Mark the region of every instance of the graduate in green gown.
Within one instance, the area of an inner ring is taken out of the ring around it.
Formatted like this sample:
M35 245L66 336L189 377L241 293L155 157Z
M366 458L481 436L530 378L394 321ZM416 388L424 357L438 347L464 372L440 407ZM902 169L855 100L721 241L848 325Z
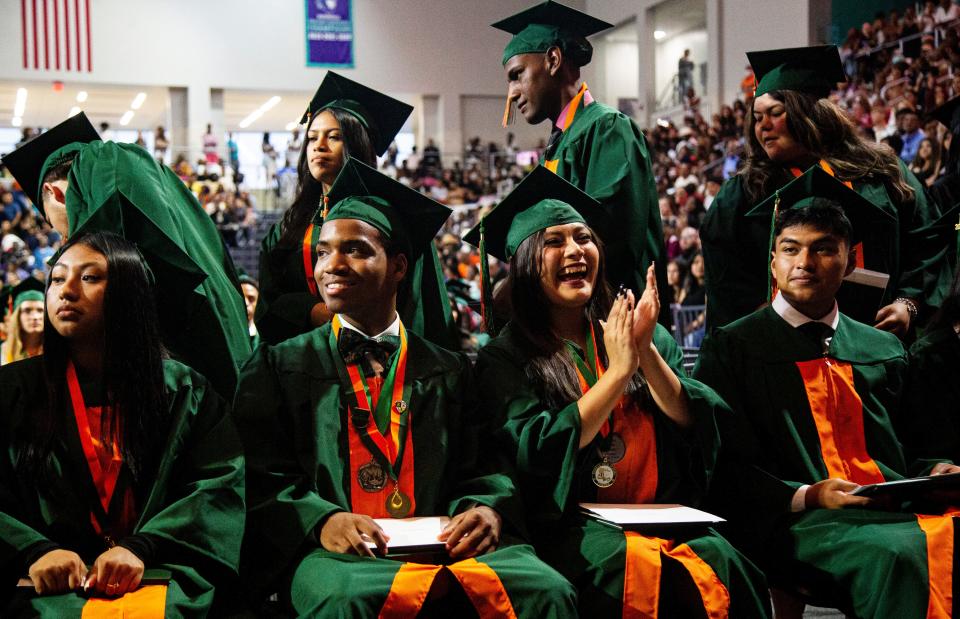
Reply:
M640 291L645 284L646 266L654 262L659 288L667 290L663 232L649 150L642 132L627 115L594 100L585 82L579 84L580 68L590 62L593 49L586 37L614 26L553 1L548 0L492 25L513 35L501 57L509 85L507 105L516 104L527 123L537 124L549 119L552 132L541 163L598 201L601 213L592 219L594 228L605 244L608 258L607 279L614 287L621 285ZM665 303L660 321L668 320L669 303Z
M707 489L718 445L713 411L724 406L713 391L683 374L681 352L667 330L656 323L660 305L652 266L648 269L645 289L637 301L629 290L614 297L602 277L605 266L601 245L587 224L597 202L540 166L532 173L465 238L495 257L510 261L509 289L514 317L500 335L479 351L477 369L483 408L503 426L500 435L515 455L519 487L538 554L578 587L580 612L585 616L655 616L769 617L763 576L719 534L703 527L676 534L646 535L624 531L585 517L578 512L578 502L698 504Z
M477 409L470 364L463 355L445 351L407 329L396 308L397 294L419 253L433 251L432 238L450 213L447 208L356 161L350 161L330 191L332 207L324 221L318 242L317 282L328 308L335 314L330 323L275 346L260 346L243 372L236 399L236 416L248 459L250 520L244 545L242 575L260 592L275 590L302 616L414 616L426 602L429 608L441 583L465 594L480 616L567 617L574 612L574 590L561 576L538 560L529 546L507 543L507 519L514 515L512 478L497 468L501 460L489 442L488 418ZM390 547L373 518L449 515L453 519L442 535L445 566L376 558ZM425 303L444 302L439 298L424 298Z
M745 169L724 183L706 215L700 232L705 262L708 305L707 320L710 331L749 314L768 302L769 223L745 217L746 213L815 164L835 176L891 216L890 228L865 236L856 266L889 274L890 278L878 307L873 298L842 290L838 299L842 310L852 318L904 337L923 303L923 277L935 258L931 247L913 243L913 232L930 223L937 213L927 203L924 187L888 147L860 138L844 112L826 98L837 83L846 80L835 45L748 53L758 83L747 133Z
M275 344L308 331L328 321L331 315L326 311L313 277L316 260L316 244L324 214L329 207L326 197L332 184L350 157L376 168L376 158L385 152L413 110L411 106L330 71L325 77L311 101L301 121L307 125L303 144L297 164L298 182L296 197L281 221L272 226L262 241L259 272L261 296L256 316L257 328L265 342ZM455 343L449 304L435 307L419 303L418 299L405 297L400 300L400 312L408 328L442 346L453 347ZM409 276L416 287L420 281L430 290L445 291L438 257L433 252Z
M155 275L164 343L174 356L205 376L223 397L230 397L235 390L237 373L250 352L243 302L233 262L215 225L194 196L170 169L157 163L145 149L132 144L102 142L82 112L46 132L5 157L4 162L46 219L65 239L85 231L98 230L114 232L136 244Z
M911 415L898 429L908 457L924 455L960 462L960 381L956 380L957 368L960 368L960 275L955 275L951 289L941 303L940 308L925 328L923 336L910 347L909 379L906 388L905 403Z
M0 345L0 366L41 354L43 341L44 294L44 283L31 275L14 286L9 287L0 293L0 320L9 320L6 329L6 338Z
M164 358L147 267L133 245L112 233L94 232L72 236L53 266L46 295L45 354L0 368L0 401L4 402L0 428L0 571L3 575L0 612L4 617L39 616L63 618L97 616L202 617L230 596L217 596L236 574L244 522L244 471L240 443L226 404L200 375L180 363ZM17 586L18 579L29 577L33 586Z
M765 570L771 584L831 601L849 615L865 618L897 618L950 617L960 582L952 578L955 527L951 517L870 508L870 499L852 494L860 486L918 475L954 472L960 468L943 462L905 458L894 424L911 422L911 412L901 408L908 355L896 336L855 321L838 310L835 295L845 275L853 270L858 229L866 228L883 213L874 205L830 178L835 188L828 196L806 189L782 195L771 264L779 291L771 305L717 330L704 342L695 376L718 391L732 409L732 414L718 418L723 446L712 495L713 507L731 521L731 537Z

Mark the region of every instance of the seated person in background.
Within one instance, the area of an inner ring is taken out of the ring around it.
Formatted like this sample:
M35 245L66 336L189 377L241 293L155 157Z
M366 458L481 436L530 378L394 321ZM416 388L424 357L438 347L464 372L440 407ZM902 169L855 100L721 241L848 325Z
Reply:
M646 288L635 306L631 290L614 297L604 278L605 258L602 246L587 221L599 210L597 202L542 166L533 172L465 238L501 260L510 260L509 292L514 316L500 335L480 350L477 369L484 410L503 426L500 435L515 457L525 509L538 554L577 585L582 616L656 616L769 617L764 580L759 571L718 534L706 527L663 538L623 531L579 514L578 502L697 504L706 490L718 445L713 410L724 405L712 390L684 376L681 351L665 327L658 325L659 303L653 266L647 270Z
M330 323L275 346L260 346L243 371L236 399L238 423L248 456L250 518L241 573L253 588L266 592L277 589L300 616L413 616L430 607L444 586L463 603L463 593L481 616L570 617L575 613L573 587L538 559L529 546L506 544L503 522L512 501L513 485L510 475L497 472L501 459L486 441L488 417L477 408L467 357L436 347L405 328L397 313L396 298L411 265L423 251L433 251L432 238L449 215L449 209L352 159L330 189L330 208L319 235L316 277L321 294L334 317ZM450 515L452 519L440 537L446 544L446 567L374 558L387 552L390 542L372 518ZM424 303L447 303L445 297L423 298Z
M47 221L66 239L85 231L111 231L134 243L146 260L156 281L156 297L164 304L159 315L163 343L173 356L204 375L223 398L234 395L239 368L251 353L244 307L233 262L214 224L194 196L170 169L156 162L146 150L133 144L102 141L82 111L7 155L2 160Z
M7 337L0 346L0 366L42 354L43 340L44 308L44 283L33 277L29 277L0 295L0 317L6 318L7 309L13 309L9 319Z
M896 336L855 321L838 311L835 296L844 276L854 270L856 233L877 217L877 207L828 177L832 185L798 187L794 195L782 192L771 265L779 292L771 305L717 330L704 342L695 376L718 391L734 412L718 419L723 447L711 496L714 508L731 521L730 536L765 570L772 584L791 587L831 601L848 614L864 618L952 617L950 583L954 552L951 518L867 508L872 500L851 494L859 486L915 476L960 471L951 464L906 459L893 426L901 412L901 396L907 370L907 355Z
M200 375L180 363L164 358L148 271L134 246L116 235L98 232L73 236L53 266L46 295L45 354L0 368L0 403L0 568L4 585L0 592L0 616L80 617L94 611L148 617L205 617L237 569L244 521L243 456L227 405ZM169 580L140 587L142 579L158 568L169 573ZM30 575L33 587L15 587L18 578Z

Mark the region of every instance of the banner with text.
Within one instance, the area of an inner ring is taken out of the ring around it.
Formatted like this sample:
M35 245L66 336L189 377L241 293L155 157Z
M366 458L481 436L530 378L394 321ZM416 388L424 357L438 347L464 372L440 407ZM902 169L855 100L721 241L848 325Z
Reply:
M307 66L352 68L354 64L353 55L353 27L351 9L351 0L306 0L306 30Z

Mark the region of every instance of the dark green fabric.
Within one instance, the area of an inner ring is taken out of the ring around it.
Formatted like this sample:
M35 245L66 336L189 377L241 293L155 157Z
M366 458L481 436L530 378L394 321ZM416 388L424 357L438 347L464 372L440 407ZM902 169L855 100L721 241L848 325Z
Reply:
M757 80L755 98L772 91L791 90L813 95L819 98L827 97L837 84L846 80L838 48L834 45L813 46L748 52L747 56Z
M365 558L330 552L319 548L310 552L297 567L294 573L291 590L292 605L299 616L331 618L373 617L378 615L389 593L393 579L404 562L398 560ZM545 618L565 619L576 615L576 593L572 585L558 573L540 561L529 545L510 545L476 558L478 562L488 565L498 576L518 617L533 619Z
M604 214L590 224L605 243L607 281L616 289L621 283L639 294L645 288L646 270L652 261L656 261L656 274L659 291L669 290L666 281L666 263L657 193L651 166L651 159L644 136L629 117L605 105L595 102L578 111L570 127L562 134L553 158L558 160L556 173L601 203ZM661 323L669 319L669 304L663 303L661 309Z
M496 28L514 35L503 54L502 63L505 64L514 55L525 53L542 53L553 47L559 47L567 58L577 66L589 64L592 54L592 47L585 37L613 27L613 25L553 0L545 0L491 25Z
M334 356L340 353L329 348L330 324L274 346L259 346L243 371L237 393L235 415L247 455L249 519L241 573L254 589L275 586L282 571L295 567L300 556L319 547L314 530L329 514L350 509L350 491L346 405ZM409 343L406 382L413 385L409 405L413 435L416 515L452 515L478 502L496 509L506 522L518 521L511 476L500 466L498 454L487 443L489 418L477 410L471 367L465 357L442 350L408 331Z
M764 304L767 298L767 274L771 260L769 252L769 220L759 217L745 217L753 206L744 189L741 177L737 176L724 183L704 219L700 232L706 275L707 297L709 301L706 324L711 331L749 314ZM936 214L926 200L922 184L901 162L901 172L916 194L914 202L899 204L893 201L883 184L873 181L863 183L853 182L855 191L894 218L894 223L873 226L864 237L865 268L890 274L890 278L881 303L887 305L899 296L923 300L926 274L935 268L937 248L921 242L916 232L929 224ZM838 295L841 311L856 320L869 324L874 324L877 309L867 297L842 287Z
M838 599L859 617L926 617L926 581L926 545L912 514L854 510L812 510L797 514L790 513L791 500L798 487L827 479L817 431L797 363L822 356L818 346L779 317L770 307L716 330L703 344L695 376L716 389L734 411L719 422L723 447L709 507L729 519L731 536L766 570L771 582L807 588L816 596ZM929 472L933 461L906 460L893 426L901 420L901 400L907 369L907 354L895 336L856 322L842 314L829 348L829 357L852 364L855 389L862 400L865 443L867 451L888 481Z
M621 613L626 545L623 532L580 517L577 504L597 500L597 489L591 480L591 469L600 461L597 452L599 437L589 446L580 450L580 416L576 401L558 410L550 408L524 373L530 359L520 346L511 324L480 351L476 365L483 407L502 427L498 437L516 457L518 482L533 539L539 554L578 587L580 612L586 616L617 616ZM654 502L698 505L706 493L719 445L713 413L726 407L713 390L685 376L682 367L682 352L666 329L658 325L654 335L654 344L680 380L695 421L693 430L682 431L662 413L654 413L658 468L657 494ZM765 586L759 571L716 533L700 531L682 541L702 540L701 548L711 548L700 557L712 566L731 593L734 604L731 617L769 617L769 610L763 594ZM678 594L677 583L669 579L664 583L665 601Z
M533 207L525 210L515 216L510 226L505 245L508 259L514 254L521 243L534 233L551 226L573 223L584 223L583 217L572 207L556 200L543 200Z
M69 232L71 236L93 230L114 232L135 243L145 258L156 280L156 292L164 343L176 357L208 378L221 395L229 398L233 393L239 368L250 354L245 307L234 265L214 224L195 197L169 168L158 164L146 150L134 145L98 141L83 146L70 169L66 199Z
M544 53L552 47L559 47L566 58L571 60L576 67L584 66L589 63L592 58L592 46L584 37L578 36L557 26L541 24L531 24L522 31L514 36L505 48L502 57L502 65L506 64L509 59L517 55L527 53Z
M156 545L156 562L145 567L171 570L174 578L166 600L170 616L203 617L209 612L215 593L232 582L238 565L244 518L244 464L239 440L226 404L200 375L172 359L164 364L167 394L170 401L170 429L155 480L137 492L139 519L133 533L147 535ZM42 488L21 478L14 463L13 439L21 434L32 407L45 401L46 393L41 357L5 366L0 370L0 401L4 402L2 425L3 454L0 458L0 568L7 586L0 598L0 606L12 615L47 610L59 617L70 616L70 609L79 611L80 598L73 594L39 599L28 590L13 590L12 579L25 576L24 552L36 544L50 541L79 554L89 565L107 548L90 524L90 511L98 499L80 444L72 411L64 410L62 431L52 454L58 476ZM121 497L124 480L129 483L129 473L122 473L115 497Z
M960 366L960 338L951 326L928 332L910 347L909 377L905 397L905 404L910 416L897 428L908 456L939 458L960 462L960 383L957 379L957 370Z

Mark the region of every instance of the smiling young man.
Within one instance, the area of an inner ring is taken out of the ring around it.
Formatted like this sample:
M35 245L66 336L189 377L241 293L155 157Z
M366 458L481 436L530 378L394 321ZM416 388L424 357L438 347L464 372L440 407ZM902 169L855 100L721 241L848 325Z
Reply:
M552 130L547 148L541 161L546 167L598 201L603 212L595 221L595 230L606 245L607 279L615 288L622 284L638 293L645 287L647 265L655 263L659 290L667 290L662 225L649 153L643 134L628 116L594 100L585 83L579 83L580 68L591 61L592 47L586 37L614 26L579 11L549 0L492 25L514 35L504 50L502 60L508 83L508 106L515 103L527 123L538 124L549 119ZM669 302L661 307L661 323L669 313Z
M798 183L780 193L770 265L779 291L771 305L717 330L704 343L695 376L715 389L733 409L733 415L719 420L723 448L714 487L715 508L731 521L730 535L765 570L772 585L792 587L832 601L849 614L859 617L947 617L960 580L951 579L954 550L952 518L864 508L871 501L851 493L860 486L925 474L956 472L960 467L926 460L907 462L894 426L909 416L900 403L908 356L896 337L851 319L837 309L836 294L844 277L855 268L857 230L869 227L880 212L878 208L815 167Z
M562 577L537 559L529 546L506 544L514 487L495 446L489 443L489 417L477 409L470 365L466 357L440 349L406 329L397 312L397 297L414 262L433 249L433 237L448 216L449 209L351 159L330 191L331 208L319 233L316 278L323 299L334 316L330 323L275 346L260 346L242 374L236 400L236 414L248 457L248 499L251 506L241 573L257 590L278 590L300 616L414 616L421 610L452 602L440 594L445 587L463 602L463 593L481 616L565 617L574 613L574 590ZM389 551L390 541L373 519L443 515L453 518L439 538L447 544L440 566L375 558ZM443 303L447 299L424 297L424 303Z

